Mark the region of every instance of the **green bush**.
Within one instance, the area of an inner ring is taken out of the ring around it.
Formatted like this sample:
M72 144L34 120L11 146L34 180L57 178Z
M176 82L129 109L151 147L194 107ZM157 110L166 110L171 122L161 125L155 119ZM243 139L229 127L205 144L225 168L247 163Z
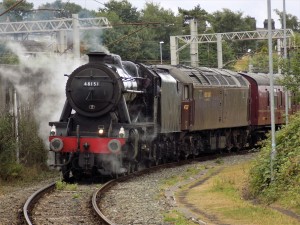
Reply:
M0 178L7 180L18 175L19 175L19 170L17 166L16 165L16 152L15 154L16 145L14 135L13 125L12 127L13 122L12 118L9 114L5 114L5 115L0 116Z
M293 196L292 201L287 202L287 205L298 208L300 209L300 187L299 189L300 181L300 112L292 117L289 124L276 132L276 149L277 153L273 165L274 178L271 182L271 168L270 164L271 144L271 137L264 141L263 146L259 155L250 171L250 191L253 196L269 203L276 201L284 201L292 196Z
M17 178L21 178L23 170L24 169L22 165L17 163L11 163L4 165L2 164L1 174L1 178L4 180L10 181Z
M56 189L59 190L74 191L76 191L78 187L78 185L76 184L69 184L63 181L57 181L56 184Z
M38 136L38 128L32 116L28 116L29 112L28 113L22 112L22 116L20 116L19 123L19 134L18 143L16 142L14 120L13 116L8 113L4 113L0 115L0 180L11 181L17 179L22 180L31 179L27 175L27 170L34 167L39 168L39 173L42 169L46 168L47 152L42 141ZM17 159L17 155L16 153L17 145L19 150L19 159Z
M20 153L21 163L25 165L26 166L30 166L35 165L40 166L43 168L46 166L47 156L48 151L45 148L44 144L42 140L38 135L38 127L35 120L34 119L31 115L26 115L26 113L23 113L22 117L20 118L19 127L19 137L21 149L20 147Z

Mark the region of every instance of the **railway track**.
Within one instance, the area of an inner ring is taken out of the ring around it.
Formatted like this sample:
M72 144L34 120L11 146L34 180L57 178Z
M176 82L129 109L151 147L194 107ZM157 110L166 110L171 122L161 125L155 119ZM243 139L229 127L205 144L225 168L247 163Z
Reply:
M99 200L103 194L104 193L110 188L111 188L111 186L115 185L115 180L112 180L103 185L100 189L94 192L92 198L92 205L95 212L98 216L102 222L103 224L110 225L116 225L111 221L104 215L99 207L99 203L98 205Z
M24 205L23 208L23 213L24 221L22 221L26 224L31 225L33 224L31 214L32 210L39 199L47 193L48 193L54 190L55 186L55 182L49 184L33 193L27 200Z
M180 162L178 163L172 163L158 166L146 169L132 173L126 176L119 177L118 179L111 180L105 184L101 184L101 188L98 188L99 184L96 185L95 191L93 191L92 197L86 199L91 199L91 201L87 200L85 204L87 205L91 203L89 212L92 222L87 222L89 216L83 215L74 214L74 209L69 213L72 215L67 215L66 208L73 208L77 205L76 201L77 197L73 197L79 193L84 193L83 189L87 186L91 187L91 184L85 185L77 185L81 190L73 191L55 191L56 182L51 183L40 189L30 196L25 203L23 207L23 223L30 225L39 224L55 224L55 221L61 221L58 223L69 224L67 223L74 224L75 220L78 220L79 223L90 224L99 224L99 220L103 224L107 224L111 225L116 224L108 219L103 213L99 207L99 201L104 194L111 188L121 182L125 182L131 178L136 177L165 168L177 166L185 162ZM76 205L72 207L67 207L69 201L63 201L67 198L72 198ZM59 212L63 210L65 212L61 216ZM63 209L58 206L61 205ZM86 207L87 210L89 207ZM52 208L56 210L52 210Z
M96 211L92 209L91 198L93 192L103 185L101 184L79 184L73 185L73 190L56 190L56 181L42 188L29 197L24 205L23 210L23 219L22 223L30 225L37 224L37 225L41 224L45 225L50 224L88 224L90 225L99 224L99 216Z
M133 205L137 205L141 208L148 204L147 211L150 211L150 214L155 214L154 210L157 211L161 214L159 211L165 210L167 208L172 208L169 206L162 208L154 202L148 199L152 188L155 190L160 188L154 185L160 185L158 180L160 179L158 174L165 169L171 169L162 179L167 179L172 176L174 176L183 171L188 169L192 163L197 166L198 162L217 159L220 155L212 155L204 157L166 164L161 165L142 170L120 178L112 180L103 186L93 194L93 200L92 200L94 208L97 212L104 224L110 225L123 224L163 224L163 217L149 215L143 215L144 219L139 218L139 212L136 213L132 212L128 212L129 215L133 215L136 219L126 218L122 218L115 213L116 212L123 215L128 213L122 213L123 208L129 208ZM132 196L132 198L124 201L113 198L121 192L126 196ZM111 210L107 209L116 203L120 205L124 204L128 204L128 206L116 207ZM142 194L138 197L136 197L141 199L135 199L135 194L140 191L146 193L147 191L147 196ZM144 182L149 182L149 185L145 185L139 190L139 184ZM227 153L223 156L231 156L237 154ZM132 187L138 190L132 192L128 191ZM174 203L167 202L166 202L160 204L171 205ZM176 168L183 165L183 168L178 170ZM152 194L157 195L159 193L154 191ZM148 177L143 180L142 176ZM245 154L245 152L241 152L238 154ZM173 167L175 171L171 171ZM156 196L152 196L155 200ZM146 186L150 187L148 190ZM167 198L166 201L170 201Z
M92 202L93 208L96 213L104 224L109 225L117 225L112 221L105 215L104 214L99 206L100 206L100 202L102 198L106 193L108 191L113 187L121 183L136 177L142 176L165 168L175 167L176 166L181 165L188 162L189 161L184 161L186 162L180 162L165 164L149 168L144 169L140 171L137 171L126 176L123 176L116 179L110 181L103 185L99 190L95 191L92 198Z
M50 184L39 190L29 197L23 208L24 224L41 224L45 225L50 224L105 224L112 225L116 224L111 217L113 215L107 212L107 208L110 206L101 205L104 206L105 212L104 213L100 203L105 197L107 192L113 188L119 185L119 190L120 189L139 177L145 176L155 172L163 170L167 168L175 168L181 165L189 165L192 161L196 163L200 161L212 160L220 157L213 155L195 159L160 165L132 173L126 176L119 177L118 179L111 180L104 184L79 184L77 191L59 191L55 190L55 182ZM149 187L152 185L150 180ZM224 154L228 156L232 154ZM138 184L134 184L135 188ZM155 209L157 205L152 208ZM153 179L154 178L149 178L149 180Z

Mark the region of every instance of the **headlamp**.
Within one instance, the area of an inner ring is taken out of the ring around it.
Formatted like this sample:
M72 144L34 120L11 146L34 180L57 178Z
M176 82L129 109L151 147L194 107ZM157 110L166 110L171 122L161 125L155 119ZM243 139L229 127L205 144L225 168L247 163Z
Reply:
M101 137L104 133L104 126L103 125L99 125L98 128L98 132Z

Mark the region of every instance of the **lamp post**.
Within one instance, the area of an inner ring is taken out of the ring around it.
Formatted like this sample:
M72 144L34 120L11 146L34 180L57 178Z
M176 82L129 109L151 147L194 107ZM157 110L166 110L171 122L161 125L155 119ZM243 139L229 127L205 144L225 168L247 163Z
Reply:
M160 59L162 65L162 44L165 42L161 41L159 42L160 44Z
M249 73L252 73L253 71L252 56L252 51L253 50L249 49L247 51L249 55L249 59L248 68Z

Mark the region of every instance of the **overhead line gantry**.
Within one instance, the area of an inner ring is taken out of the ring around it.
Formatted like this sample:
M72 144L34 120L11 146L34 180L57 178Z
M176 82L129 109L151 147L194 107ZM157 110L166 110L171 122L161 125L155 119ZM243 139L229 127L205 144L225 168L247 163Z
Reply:
M78 58L80 49L79 30L97 30L102 29L113 28L107 18L103 17L89 18L78 18L78 14L73 14L71 18L65 18L49 20L32 21L12 22L0 22L0 36L5 37L11 35L15 36L21 34L23 35L21 40L23 41L27 39L30 34L41 34L43 35L56 33L56 40L58 47L58 52L63 53L67 48L67 42L66 31L73 31L73 50L74 56Z
M179 52L189 45L190 45L191 63L192 66L198 66L198 44L205 43L217 43L218 68L223 68L222 53L222 41L229 40L233 41L246 40L264 40L268 39L268 30L260 29L252 31L231 32L225 33L197 34L197 23L191 20L190 24L191 28L191 35L185 35L171 36L170 39L171 65L179 65ZM272 30L272 39L282 40L284 37L284 30L280 29ZM286 29L286 36L289 38L295 35L291 29ZM179 46L179 44L180 43L183 45Z

